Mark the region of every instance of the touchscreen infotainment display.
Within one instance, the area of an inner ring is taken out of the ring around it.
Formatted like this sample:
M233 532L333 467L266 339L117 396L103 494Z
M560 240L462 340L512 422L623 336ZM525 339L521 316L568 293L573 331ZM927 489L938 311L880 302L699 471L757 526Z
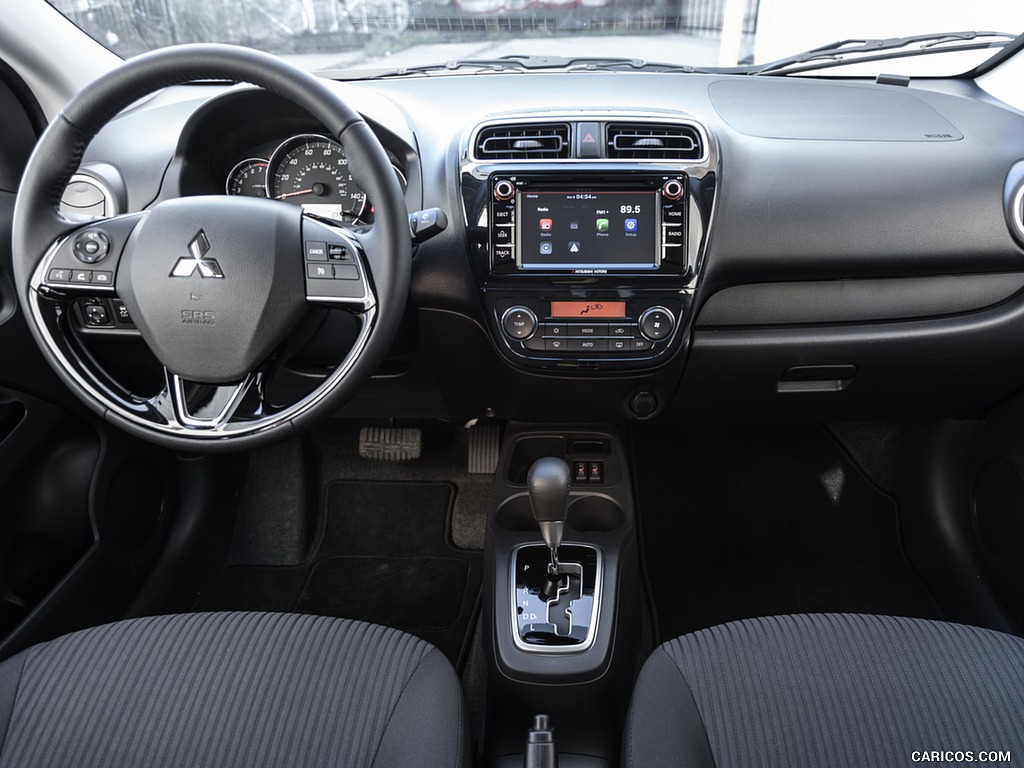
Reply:
M569 269L575 272L588 271L658 269L661 250L658 239L659 215L657 193L649 190L627 191L588 191L572 190L558 191L546 189L542 191L521 190L517 199L518 249L517 260L519 268L525 270Z

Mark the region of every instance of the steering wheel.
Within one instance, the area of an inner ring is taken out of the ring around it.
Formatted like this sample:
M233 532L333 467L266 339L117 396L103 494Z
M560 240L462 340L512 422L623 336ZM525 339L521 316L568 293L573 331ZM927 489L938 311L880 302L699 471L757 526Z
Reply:
M333 414L371 375L382 360L401 321L410 283L411 237L404 197L389 159L367 123L320 80L274 57L251 49L220 45L190 45L163 49L128 60L78 93L45 131L27 165L16 201L13 226L14 277L29 327L48 361L72 391L103 418L143 439L177 449L206 451L245 449L292 436L296 429ZM305 110L345 147L352 176L374 204L374 222L369 229L330 224L282 201L214 195L163 200L147 210L82 224L69 221L59 213L59 201L89 142L117 113L152 92L176 84L211 79L251 83L288 99ZM320 384L291 403L273 403L266 395L267 380L278 352L305 313L324 306L356 314L359 328L353 347ZM74 318L94 305L122 309L163 369L164 387L155 395L138 394L109 374L84 343Z

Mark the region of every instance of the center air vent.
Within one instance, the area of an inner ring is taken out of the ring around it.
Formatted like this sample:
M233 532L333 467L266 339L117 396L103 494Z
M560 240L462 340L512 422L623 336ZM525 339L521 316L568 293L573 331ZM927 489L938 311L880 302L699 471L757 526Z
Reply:
M694 127L676 124L630 123L612 123L607 126L607 154L609 158L628 159L700 160L703 156L704 150L700 134Z
M480 131L477 137L475 148L477 159L486 160L509 159L523 160L540 159L562 159L570 157L570 126L566 123L546 123L544 124L524 124L489 126Z

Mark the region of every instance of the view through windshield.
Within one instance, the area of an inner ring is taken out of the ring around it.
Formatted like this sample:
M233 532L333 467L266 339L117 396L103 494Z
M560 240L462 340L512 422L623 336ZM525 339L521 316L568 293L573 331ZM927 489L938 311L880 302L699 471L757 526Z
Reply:
M853 38L884 38L936 32L974 30L1019 33L1024 30L1024 4L1017 0L989 0L971 5L923 1L861 0L855 3L832 0L552 0L216 0L51 0L52 4L93 37L124 58L174 43L223 42L246 45L285 56L309 70L406 67L461 59L515 55L555 55L565 57L614 56L703 67L761 63L834 41ZM993 47L962 53L902 59L899 67L873 65L872 70L910 74L952 74L975 67L997 51Z

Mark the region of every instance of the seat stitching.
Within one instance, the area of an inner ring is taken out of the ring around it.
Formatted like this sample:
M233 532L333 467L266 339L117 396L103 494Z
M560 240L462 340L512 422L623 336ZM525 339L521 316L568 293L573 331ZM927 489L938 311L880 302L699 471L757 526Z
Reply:
M712 766L716 766L715 756L711 746L706 724L691 687L678 663L666 649L664 644L653 651L656 653L660 652L663 656L667 657L671 665L677 672L684 687L694 704L706 741L708 752L711 756ZM629 749L630 765L635 765L634 754L634 740L632 736L637 715L637 708L631 707L629 715L629 726L630 730Z
M11 725L14 720L24 675L25 669L28 664L29 658L37 653L37 649L33 647L25 656L21 664L21 669L18 674L18 681L15 689L15 693L11 709L11 715L4 727L2 738L0 738L0 761L2 761L8 737L10 733Z
M435 652L440 653L435 649L423 654L404 682L397 698L389 713L383 729L379 738L370 763L371 767L375 765L380 750L396 710L397 710L409 685L421 667L425 659Z

